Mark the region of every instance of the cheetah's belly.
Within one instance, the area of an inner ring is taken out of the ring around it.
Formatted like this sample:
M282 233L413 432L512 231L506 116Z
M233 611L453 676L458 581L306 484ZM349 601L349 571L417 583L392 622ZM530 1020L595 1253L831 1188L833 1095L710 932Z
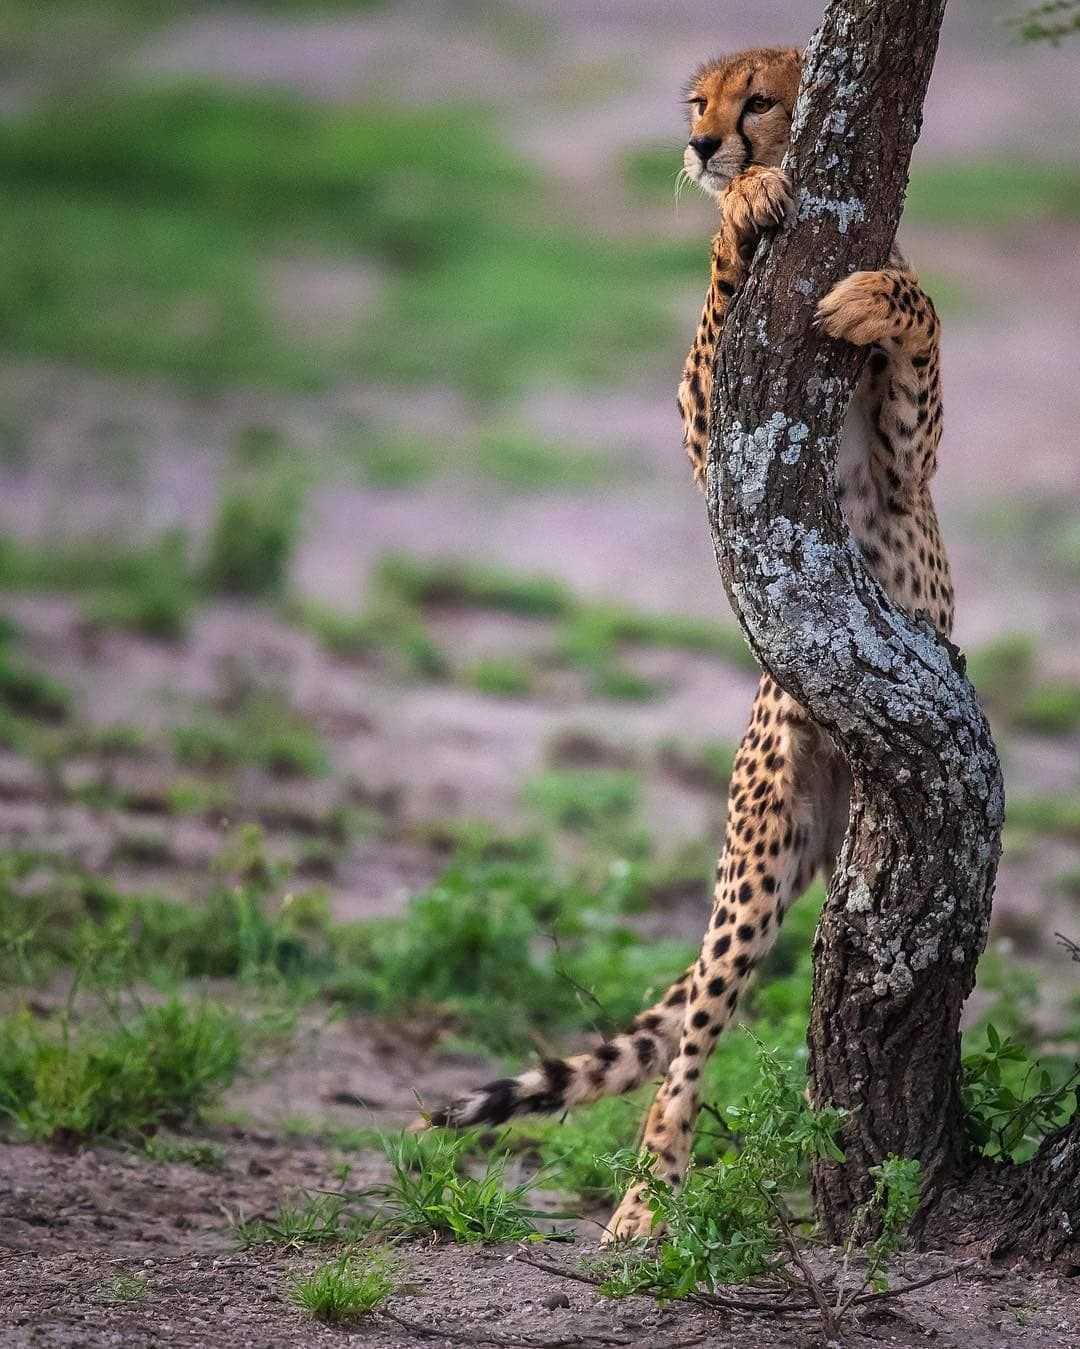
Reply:
M842 431L836 462L836 484L842 511L851 531L864 550L875 547L875 530L885 505L871 467L871 450L875 429L867 395L867 381L864 375L852 398Z

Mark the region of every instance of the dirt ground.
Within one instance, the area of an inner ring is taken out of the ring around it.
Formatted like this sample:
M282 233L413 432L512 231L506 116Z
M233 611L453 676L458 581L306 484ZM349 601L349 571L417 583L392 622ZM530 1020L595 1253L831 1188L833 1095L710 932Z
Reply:
M283 1294L286 1276L307 1264L292 1252L239 1251L222 1230L224 1217L274 1207L284 1186L335 1187L330 1156L313 1144L235 1128L214 1134L227 1159L219 1173L177 1164L163 1165L102 1149L86 1149L73 1156L22 1146L0 1146L5 1186L0 1194L2 1307L0 1342L6 1346L231 1346L260 1349L281 1345L366 1344L393 1349L426 1344L654 1345L656 1349L695 1344L811 1349L825 1343L814 1313L772 1318L678 1306L659 1307L647 1298L610 1302L587 1285L529 1266L533 1257L574 1269L574 1259L593 1248L587 1235L571 1248L410 1246L401 1255L405 1289L393 1299L390 1312L354 1330L327 1328L300 1319ZM843 1339L850 1346L934 1346L938 1349L1004 1349L1019 1345L1066 1349L1080 1339L1077 1280L985 1269L956 1275L860 1312ZM912 1282L957 1266L955 1258L926 1255L905 1260L899 1277ZM120 1272L142 1275L149 1291L139 1303L112 1302L108 1283ZM361 1169L350 1177L350 1185L369 1179Z

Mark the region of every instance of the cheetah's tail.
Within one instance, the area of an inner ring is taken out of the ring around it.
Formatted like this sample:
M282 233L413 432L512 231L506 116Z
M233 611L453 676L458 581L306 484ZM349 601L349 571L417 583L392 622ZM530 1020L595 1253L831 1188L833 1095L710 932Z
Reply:
M661 1000L636 1018L627 1031L600 1044L595 1050L564 1059L547 1059L516 1077L499 1079L475 1089L463 1098L417 1119L409 1128L412 1133L435 1127L464 1128L482 1124L499 1125L518 1115L554 1113L607 1096L620 1095L665 1072L677 1049L687 995L685 986L692 972L688 970L668 989Z

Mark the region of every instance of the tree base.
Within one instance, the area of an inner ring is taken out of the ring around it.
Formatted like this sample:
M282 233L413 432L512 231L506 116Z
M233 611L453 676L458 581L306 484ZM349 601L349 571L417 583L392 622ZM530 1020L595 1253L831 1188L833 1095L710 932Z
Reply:
M1030 1261L1055 1266L1070 1275L1080 1275L1080 1117L1047 1137L1032 1160L1021 1164L981 1161L971 1174L944 1187L940 1198L927 1216L921 1232L922 1243L949 1247L990 1260Z

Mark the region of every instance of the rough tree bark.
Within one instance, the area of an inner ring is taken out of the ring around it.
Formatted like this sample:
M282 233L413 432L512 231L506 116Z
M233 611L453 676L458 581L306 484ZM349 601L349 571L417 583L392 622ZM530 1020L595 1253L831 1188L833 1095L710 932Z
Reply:
M835 501L833 469L841 423L866 353L818 336L812 326L815 302L848 271L885 266L897 224L946 0L829 0L821 26L808 46L787 167L795 186L795 219L759 246L745 286L728 316L716 369L707 498L718 562L729 599L761 665L834 736L855 779L850 822L817 937L809 1048L812 1097L853 1111L843 1139L847 1161L815 1167L815 1205L827 1235L839 1240L870 1188L868 1169L891 1153L921 1160L925 1189L919 1223L925 1232L990 1242L1000 1227L1003 1201L1028 1221L1025 1246L1039 1255L1057 1255L1070 1243L1069 1212L1080 1235L1080 1139L1074 1131L1048 1143L1027 1176L1062 1179L1040 1197L1019 1168L990 1168L974 1159L965 1137L959 1094L959 1019L988 930L1003 811L1002 779L993 739L956 649L924 622L899 612L866 570Z

